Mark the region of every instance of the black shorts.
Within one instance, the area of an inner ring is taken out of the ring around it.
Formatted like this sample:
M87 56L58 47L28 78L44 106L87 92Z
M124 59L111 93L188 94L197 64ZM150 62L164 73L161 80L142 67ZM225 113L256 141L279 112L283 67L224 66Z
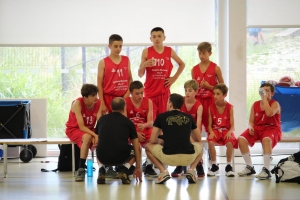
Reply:
M128 145L128 148L118 153L117 152L117 156L111 156L113 155L107 152L108 151L103 151L101 152L97 150L96 154L99 161L106 166L119 166L124 164L131 160L135 155L134 149L132 145Z

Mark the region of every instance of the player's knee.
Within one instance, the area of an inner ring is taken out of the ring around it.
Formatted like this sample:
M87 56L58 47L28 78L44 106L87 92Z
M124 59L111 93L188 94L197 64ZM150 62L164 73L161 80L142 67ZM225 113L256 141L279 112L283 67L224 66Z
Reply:
M227 142L226 145L227 149L229 147L233 147L233 146L232 142Z
M85 143L90 143L92 140L92 136L89 134L84 134L82 138L82 142Z

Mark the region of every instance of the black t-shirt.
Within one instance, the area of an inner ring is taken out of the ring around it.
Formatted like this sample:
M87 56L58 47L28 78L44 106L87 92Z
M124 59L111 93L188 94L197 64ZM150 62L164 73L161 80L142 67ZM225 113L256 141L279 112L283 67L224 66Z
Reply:
M190 141L190 137L191 131L197 128L194 120L192 116L186 113L181 112L177 110L172 110L158 115L153 125L154 126L162 129L163 133L164 144L163 149L163 153L168 155L179 154L191 154L195 153L194 148Z
M97 149L97 156L100 162L107 163L114 163L116 159L120 160L124 159L124 161L129 157L131 149L128 142L128 138L133 139L137 138L137 133L133 122L119 112L113 112L103 116L99 119L97 123L96 132L99 138Z

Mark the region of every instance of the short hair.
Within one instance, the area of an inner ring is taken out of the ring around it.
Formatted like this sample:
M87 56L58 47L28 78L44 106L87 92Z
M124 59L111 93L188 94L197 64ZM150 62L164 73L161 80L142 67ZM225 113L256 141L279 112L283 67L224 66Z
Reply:
M111 107L113 111L123 111L125 107L126 104L124 99L121 97L117 97L113 99L111 103Z
M173 106L174 109L181 109L182 106L184 102L184 99L182 95L176 93L172 93L169 98L169 102L171 102Z
M216 85L213 87L213 91L215 89L219 89L223 94L227 94L228 92L228 88L224 83L220 83Z
M266 83L261 84L260 88L266 87L264 86L270 87L271 91L272 93L273 91L274 93L275 89L274 85L273 85L269 83L265 82Z
M206 51L210 53L211 51L212 53L212 47L211 43L207 42L202 42L198 45L197 50L203 52L201 51Z
M132 92L133 92L134 89L140 89L144 87L142 82L138 81L135 81L131 82L131 83L129 87L129 91Z
M161 31L164 35L164 29L160 27L156 27L151 30L150 34L151 36L152 32L156 32Z
M98 91L98 87L96 85L92 84L83 84L81 89L81 93L82 97L87 97L91 95L93 96L97 95Z
M110 46L114 41L122 41L123 43L123 40L121 36L117 34L112 34L109 38L109 42Z
M185 89L189 87L196 91L200 88L199 87L198 82L192 79L193 80L189 80L185 82L184 87Z

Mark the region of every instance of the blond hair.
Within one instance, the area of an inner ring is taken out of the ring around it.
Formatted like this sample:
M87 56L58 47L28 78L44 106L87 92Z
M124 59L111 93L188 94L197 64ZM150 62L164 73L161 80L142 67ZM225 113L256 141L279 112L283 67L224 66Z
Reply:
M187 88L191 88L195 90L196 92L199 88L199 86L197 82L198 81L193 80L189 80L185 82L184 86L185 90Z

